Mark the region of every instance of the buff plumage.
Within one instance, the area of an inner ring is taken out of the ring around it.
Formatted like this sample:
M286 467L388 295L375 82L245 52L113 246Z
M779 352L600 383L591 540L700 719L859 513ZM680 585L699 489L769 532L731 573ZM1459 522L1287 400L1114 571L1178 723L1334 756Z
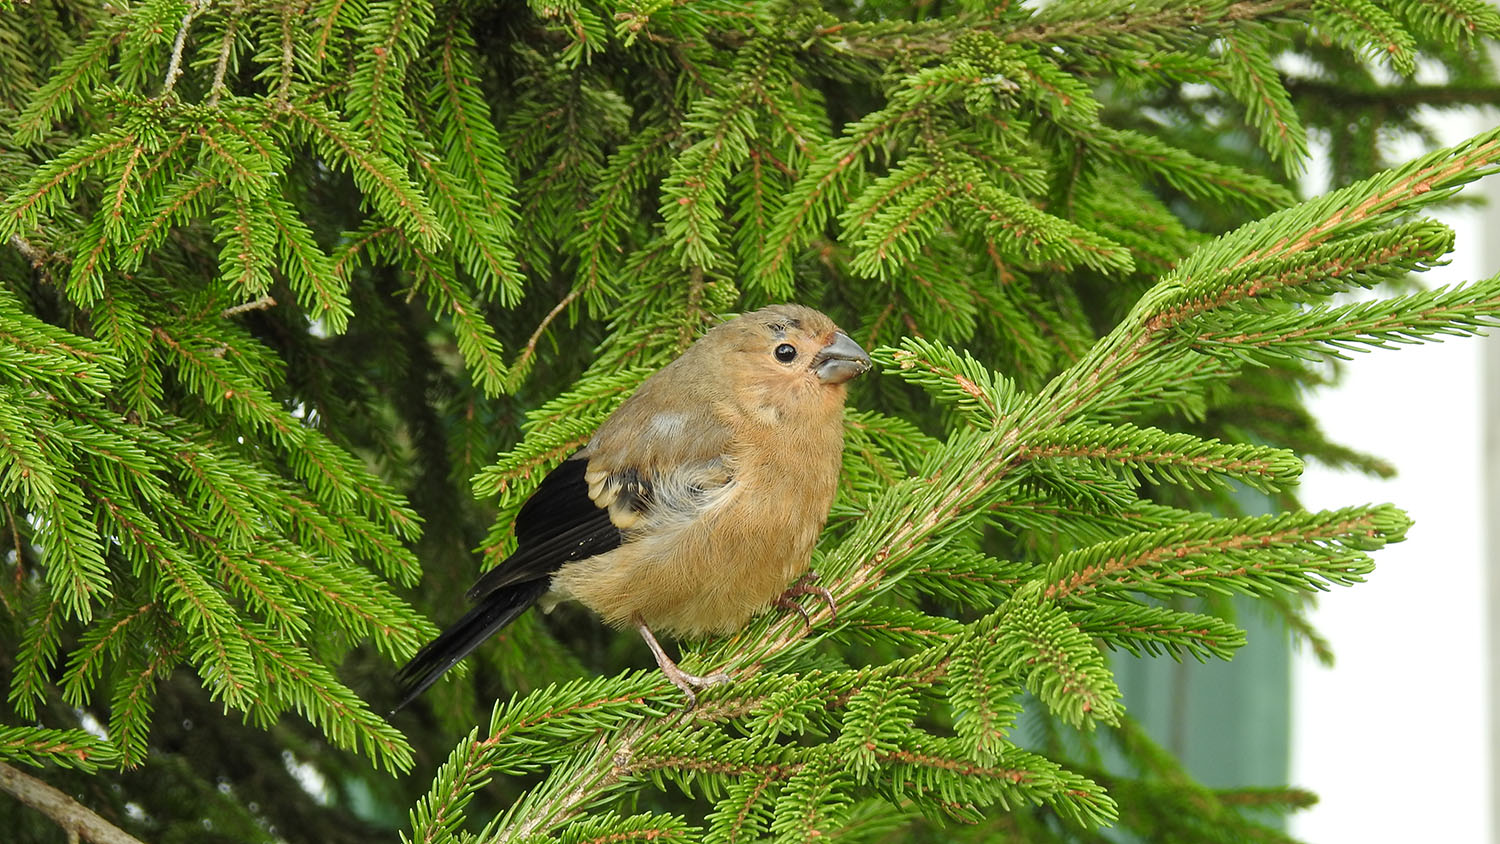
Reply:
M712 329L677 359L646 380L581 449L550 474L521 509L516 521L517 550L469 590L477 606L420 652L401 672L402 707L485 639L533 605L575 599L618 628L634 627L642 633L667 677L692 700L694 689L727 679L722 675L699 677L682 672L664 652L651 631L683 636L732 633L758 612L792 592L820 591L804 587L812 550L831 506L839 473L846 383L870 367L868 356L824 314L798 305L777 305L743 315Z

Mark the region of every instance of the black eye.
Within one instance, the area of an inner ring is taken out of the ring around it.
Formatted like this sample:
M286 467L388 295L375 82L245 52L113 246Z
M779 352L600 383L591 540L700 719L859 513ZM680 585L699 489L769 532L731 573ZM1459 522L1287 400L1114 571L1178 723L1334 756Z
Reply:
M791 363L797 356L797 350L792 344L783 343L774 350L774 354L777 360L783 363Z

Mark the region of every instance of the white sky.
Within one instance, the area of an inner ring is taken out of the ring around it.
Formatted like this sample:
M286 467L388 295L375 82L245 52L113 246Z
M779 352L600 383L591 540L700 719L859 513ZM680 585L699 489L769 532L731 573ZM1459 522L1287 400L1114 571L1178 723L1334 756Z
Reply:
M1320 805L1292 817L1291 834L1314 844L1432 841L1491 843L1490 699L1482 519L1482 357L1500 338L1462 339L1355 356L1341 388L1314 396L1308 406L1333 440L1389 459L1401 473L1389 483L1309 465L1300 490L1306 507L1318 509L1390 501L1416 519L1407 541L1378 552L1370 582L1323 596L1312 622L1331 639L1339 661L1333 670L1324 669L1305 651L1294 661L1292 782L1320 794ZM1467 210L1437 215L1458 231L1458 247L1451 264L1423 275L1428 286L1484 278L1500 271L1500 250L1482 234L1481 211ZM1444 139L1457 140L1492 126L1492 119L1443 120ZM1499 208L1491 208L1490 239L1500 237Z

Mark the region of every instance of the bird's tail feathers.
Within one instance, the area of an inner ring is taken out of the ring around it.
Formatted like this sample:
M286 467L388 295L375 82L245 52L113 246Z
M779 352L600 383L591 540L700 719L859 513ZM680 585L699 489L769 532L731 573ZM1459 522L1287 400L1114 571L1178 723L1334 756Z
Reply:
M478 605L425 646L397 673L400 698L391 713L401 710L439 679L442 675L475 649L496 631L510 623L537 602L549 587L549 578L510 585L486 595Z

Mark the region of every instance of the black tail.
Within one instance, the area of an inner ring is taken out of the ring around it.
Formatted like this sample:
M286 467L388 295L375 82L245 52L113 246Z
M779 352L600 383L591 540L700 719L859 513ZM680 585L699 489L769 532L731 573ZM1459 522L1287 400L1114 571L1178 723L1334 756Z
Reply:
M400 698L392 713L406 706L496 631L513 621L529 608L548 590L550 578L511 584L484 597L477 606L420 650L397 674L400 690Z

